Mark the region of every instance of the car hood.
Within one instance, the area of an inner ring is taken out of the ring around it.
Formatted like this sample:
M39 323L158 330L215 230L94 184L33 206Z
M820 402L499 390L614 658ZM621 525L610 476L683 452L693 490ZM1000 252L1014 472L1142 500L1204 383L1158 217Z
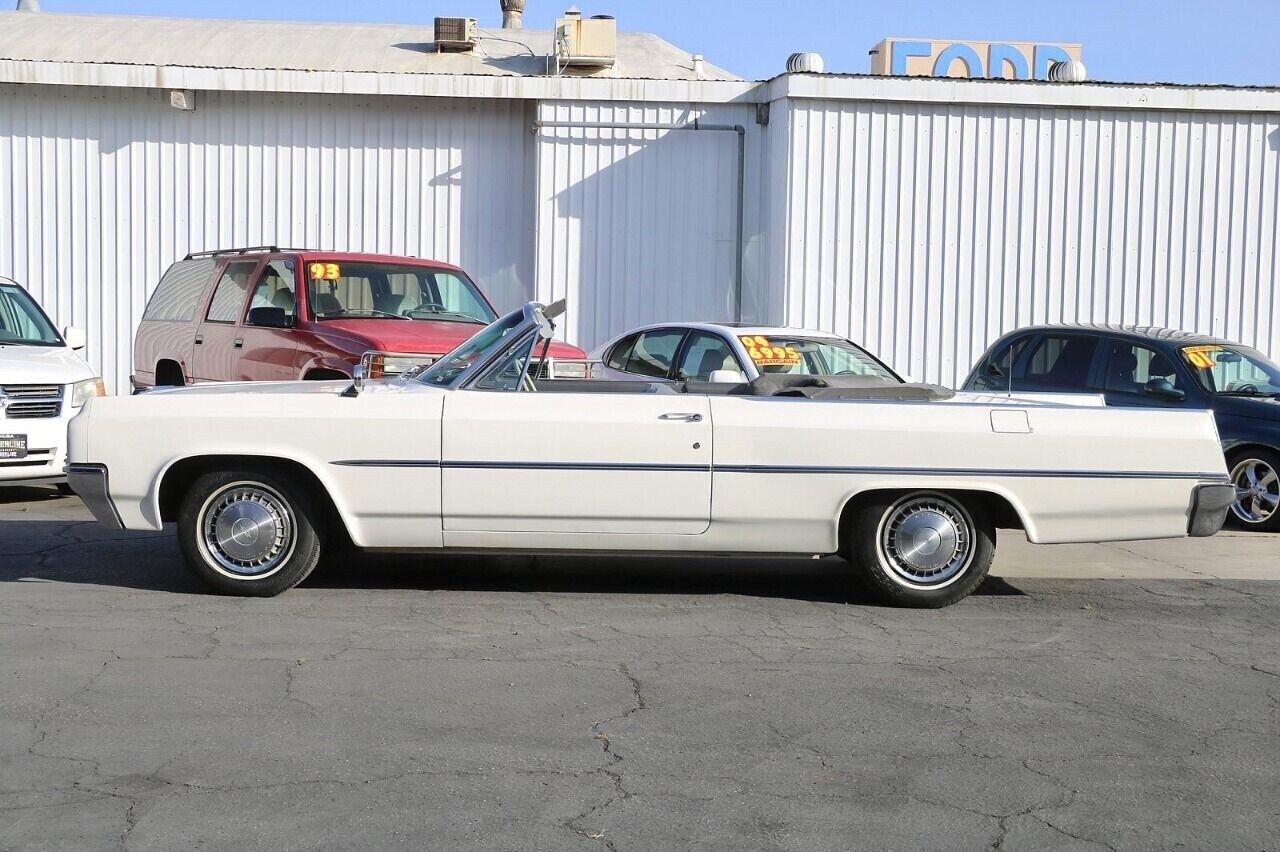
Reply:
M93 371L81 357L68 347L55 346L0 345L0 384L66 384L94 377Z
M317 321L314 326L321 335L346 342L344 347L358 354L371 350L416 354L441 355L450 351L485 327L481 324L432 320L399 320L379 318L335 319ZM549 354L558 358L586 358L582 349L554 340Z
M1280 401L1269 397L1261 398L1226 396L1214 396L1213 407L1216 414L1262 420L1273 421L1280 421Z

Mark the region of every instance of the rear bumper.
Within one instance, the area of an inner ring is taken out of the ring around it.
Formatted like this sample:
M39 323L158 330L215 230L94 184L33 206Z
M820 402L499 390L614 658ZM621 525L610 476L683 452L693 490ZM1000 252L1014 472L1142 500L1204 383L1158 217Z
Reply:
M1225 522L1228 511L1236 499L1236 491L1233 484L1201 484L1193 490L1189 511L1188 535L1194 537L1212 536L1220 530Z
M97 464L71 464L68 469L68 480L71 487L84 503L99 523L111 529L123 529L124 525L110 497L108 472L105 465Z

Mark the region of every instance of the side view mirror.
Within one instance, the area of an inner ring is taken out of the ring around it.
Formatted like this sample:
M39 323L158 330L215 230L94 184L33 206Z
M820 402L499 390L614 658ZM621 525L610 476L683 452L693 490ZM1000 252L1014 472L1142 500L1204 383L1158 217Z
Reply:
M1144 386L1144 392L1150 395L1155 396L1174 401L1181 401L1186 399L1186 393L1183 391L1174 387L1168 379L1163 377L1157 377L1149 380Z
M290 328L289 316L283 308L271 306L254 307L248 313L248 323L254 326L272 328Z
M85 331L78 327L72 326L68 326L63 329L63 337L68 347L74 350L80 350L85 348L87 344L87 339Z
M711 371L708 380L710 383L741 384L745 382L745 378L742 374L735 370L720 369Z

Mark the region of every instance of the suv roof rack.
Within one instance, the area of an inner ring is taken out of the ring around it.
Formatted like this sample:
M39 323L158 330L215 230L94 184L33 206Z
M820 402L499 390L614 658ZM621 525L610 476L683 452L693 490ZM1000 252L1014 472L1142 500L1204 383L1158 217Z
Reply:
M301 251L300 249L291 249L270 245L257 246L214 250L188 253L183 260L188 260L205 257L213 257L232 254L244 254L260 252Z

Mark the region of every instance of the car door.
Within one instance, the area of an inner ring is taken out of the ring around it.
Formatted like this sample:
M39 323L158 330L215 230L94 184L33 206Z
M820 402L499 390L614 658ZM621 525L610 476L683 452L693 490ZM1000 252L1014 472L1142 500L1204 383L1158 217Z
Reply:
M1107 404L1112 406L1162 408L1187 406L1188 397L1194 390L1189 378L1185 377L1173 361L1155 348L1137 342L1116 338L1108 338L1106 358L1102 382L1102 388Z
M484 543L544 547L562 545L562 536L551 542L537 534L574 534L573 547L612 546L610 539L623 534L695 535L704 532L710 524L712 437L709 400L706 396L648 392L609 392L606 383L597 383L598 392L531 392L485 378L472 388L449 391L444 404L442 446L442 508L446 545ZM463 533L490 532L480 541ZM617 384L620 391L632 389L625 383Z
M258 270L238 333L232 340L233 351L240 344L234 374L235 380L292 380L300 377L296 357L298 346L293 327L296 315L297 265L293 259L277 258L268 261Z
M199 382L214 382L231 381L237 379L237 368L242 346L235 343L241 332L240 320L246 305L250 282L254 279L260 260L230 260L223 268L196 333L193 360L193 376Z

